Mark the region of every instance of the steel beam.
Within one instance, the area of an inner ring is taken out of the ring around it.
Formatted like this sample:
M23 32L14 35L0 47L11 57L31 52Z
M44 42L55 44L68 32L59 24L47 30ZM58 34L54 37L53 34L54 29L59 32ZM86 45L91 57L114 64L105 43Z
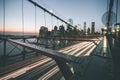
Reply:
M60 70L62 73L65 79L66 80L70 80L70 77L74 75L73 74L71 70L70 71L70 66L69 68L67 64L66 63L66 62L59 60L55 59L57 60L55 60L57 64L60 69Z
M56 15L52 13L45 8L38 4L32 0L27 0L36 6L40 8L45 11L51 15L55 17L66 24L70 25L70 26L74 27L74 26L70 24Z

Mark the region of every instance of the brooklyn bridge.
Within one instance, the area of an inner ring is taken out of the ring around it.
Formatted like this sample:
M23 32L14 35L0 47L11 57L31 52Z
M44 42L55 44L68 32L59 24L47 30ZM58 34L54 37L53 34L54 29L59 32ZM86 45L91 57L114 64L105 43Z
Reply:
M0 24L0 80L120 80L120 24L119 15L120 11L119 10L120 4L119 0L106 0L106 12L101 16L102 22L104 26L103 26L97 31L98 26L96 21L90 21L90 26L87 25L88 22L86 21L83 22L83 30L80 24L73 25L74 21L71 15L71 19L67 19L48 7L44 6L47 5L41 0L0 0L1 7L0 17L1 15ZM21 26L13 27L8 27L8 22L10 25L15 24L21 24ZM10 15L13 11L8 8L12 6L14 10L15 8L16 14ZM38 18L41 14L43 16L39 22ZM88 13L81 15L90 15ZM42 25L37 26L40 22ZM34 26L32 28L26 26L30 26ZM27 7L32 6L31 9ZM16 16L13 18L9 16ZM84 3L90 2L89 0ZM94 0L99 2L100 4L99 0ZM62 6L61 4L56 6ZM97 8L97 5L93 6ZM20 5L20 8L16 7ZM80 1L82 4L82 0ZM16 15L21 14L18 16ZM75 16L77 15L72 14ZM92 14L95 15L97 14Z

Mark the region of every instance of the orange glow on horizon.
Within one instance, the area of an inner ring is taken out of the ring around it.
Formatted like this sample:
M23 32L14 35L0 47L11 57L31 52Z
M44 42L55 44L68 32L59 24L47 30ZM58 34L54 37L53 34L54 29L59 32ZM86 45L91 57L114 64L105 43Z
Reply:
M23 32L22 27L9 26L6 26L5 28L5 32L15 32L22 33ZM35 28L31 27L25 27L24 29L24 33L30 33L35 34ZM3 26L0 26L0 32L3 32ZM51 31L53 29L50 27L48 27L48 31ZM39 33L39 29L36 29L36 33L38 34Z
M23 32L22 28L20 27L5 27L5 32ZM24 31L24 33L35 33L35 29L31 28L25 28ZM3 32L3 27L0 27L0 32ZM39 30L36 30L36 33L39 33Z

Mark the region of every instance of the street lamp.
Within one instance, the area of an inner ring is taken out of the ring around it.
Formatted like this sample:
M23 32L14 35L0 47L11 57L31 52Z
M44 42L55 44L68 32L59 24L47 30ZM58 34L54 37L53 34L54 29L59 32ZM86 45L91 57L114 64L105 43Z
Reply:
M115 29L112 29L112 33L115 33Z
M68 24L71 24L69 23L71 22L67 21Z
M116 23L114 26L116 37L120 37L120 23Z
M106 25L103 29L104 29L104 34L106 34L108 29Z
M54 10L52 9L48 11L52 14L54 13Z
M107 27L105 25L104 30L107 30Z

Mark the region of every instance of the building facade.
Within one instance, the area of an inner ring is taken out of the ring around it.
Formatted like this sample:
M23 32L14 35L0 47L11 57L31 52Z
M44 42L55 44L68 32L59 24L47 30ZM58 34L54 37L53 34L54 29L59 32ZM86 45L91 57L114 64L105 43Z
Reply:
M92 22L91 25L91 34L95 34L95 22Z
M84 22L84 34L86 34L86 22Z

